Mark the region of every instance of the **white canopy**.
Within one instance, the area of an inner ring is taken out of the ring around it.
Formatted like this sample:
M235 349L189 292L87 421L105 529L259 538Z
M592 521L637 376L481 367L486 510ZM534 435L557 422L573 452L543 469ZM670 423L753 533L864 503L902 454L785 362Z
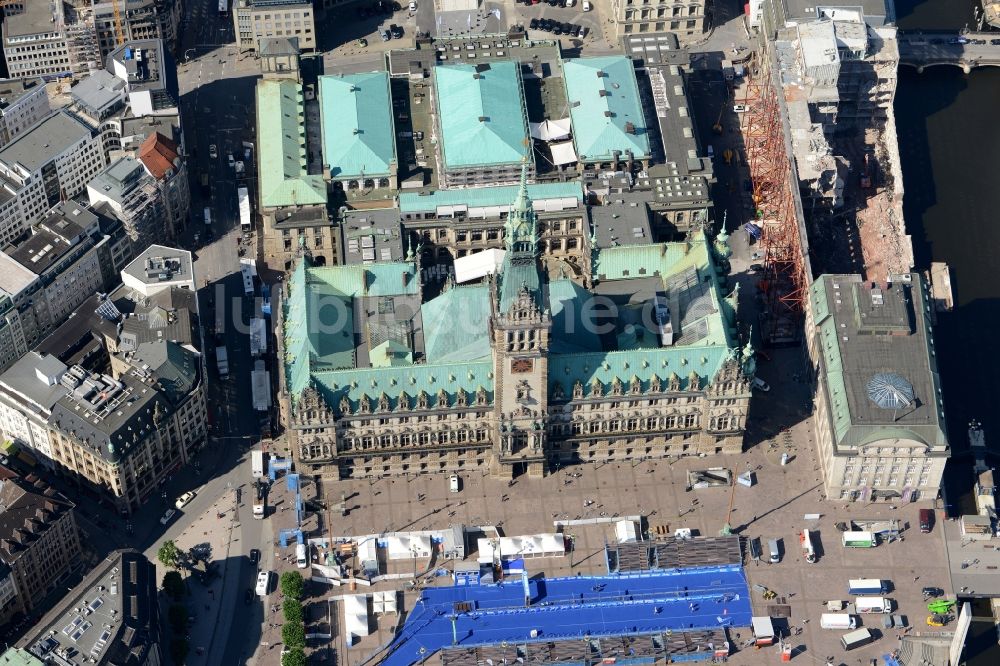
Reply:
M359 594L357 595L345 595L343 598L345 626L350 642L353 643L355 637L361 637L370 635L368 607L368 599L366 594Z
M479 279L489 274L494 274L498 273L503 261L505 254L504 250L493 248L454 259L455 281L460 284Z
M482 538L478 540L479 562L484 563L496 562L499 549L499 560L509 560L521 558L561 556L565 555L565 544L563 535L556 533L527 535L494 539Z
M546 141L560 140L570 138L571 122L569 118L556 120L546 120L540 123L529 123L530 127L530 134L534 138Z
M392 560L412 558L412 557L425 558L429 558L432 553L432 546L430 537L425 535L397 534L395 535L390 535L387 539L388 558Z
M554 164L560 166L577 162L578 160L572 141L552 144L549 147L551 151Z

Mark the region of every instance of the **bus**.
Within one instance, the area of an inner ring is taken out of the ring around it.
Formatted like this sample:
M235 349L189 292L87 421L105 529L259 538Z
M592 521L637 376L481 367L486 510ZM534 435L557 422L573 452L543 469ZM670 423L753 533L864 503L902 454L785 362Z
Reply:
M219 16L224 17L228 16L229 4L229 0L218 0L218 6Z
M255 450L251 452L251 467L252 479L257 480L263 478L265 475L264 463L265 465L264 452L259 450Z

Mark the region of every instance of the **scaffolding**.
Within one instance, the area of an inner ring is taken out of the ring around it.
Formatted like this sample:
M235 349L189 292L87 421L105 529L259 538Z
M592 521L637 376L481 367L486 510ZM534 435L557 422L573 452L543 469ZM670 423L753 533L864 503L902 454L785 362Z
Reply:
M794 164L790 161L791 145L783 124L783 107L777 93L777 84L772 73L777 69L764 55L752 62L746 86L745 111L742 115L742 130L752 185L754 217L751 223L759 229L761 260L763 271L759 285L765 297L766 309L762 319L764 342L770 345L797 342L801 333L801 321L810 280L804 231L800 225L801 215Z

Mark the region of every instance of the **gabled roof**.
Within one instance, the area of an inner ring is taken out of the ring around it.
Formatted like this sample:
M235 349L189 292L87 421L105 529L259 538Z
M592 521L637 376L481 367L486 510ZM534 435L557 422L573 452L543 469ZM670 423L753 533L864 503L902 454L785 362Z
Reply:
M139 159L155 179L162 180L169 171L176 169L174 162L179 156L178 146L175 142L159 133L154 132L144 140L140 146L138 155Z
M510 60L476 65L468 64L442 65L434 68L437 108L443 141L444 166L449 169L515 163L520 162L525 153L528 134L518 64Z
M322 118L323 154L325 164L329 165L331 177L336 178L389 175L396 160L392 111L387 71L342 76L321 76L319 82L319 93Z
M321 175L309 175L307 169L304 120L304 104L301 86L296 81L263 79L257 82L257 109L260 174L259 181L261 207L266 208L325 204L327 200L326 185Z
M650 156L650 146L646 124L642 111L634 69L630 59L623 55L569 60L564 63L563 69L574 134L574 144L581 161L588 162L609 160L613 158L613 151L620 151L623 160L629 150L636 159Z

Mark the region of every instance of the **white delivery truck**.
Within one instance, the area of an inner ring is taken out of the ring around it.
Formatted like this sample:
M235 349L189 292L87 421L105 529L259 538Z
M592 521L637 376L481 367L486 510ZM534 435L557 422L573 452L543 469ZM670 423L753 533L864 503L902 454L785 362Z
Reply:
M844 613L822 613L820 625L822 629L849 630L854 630L857 626L857 620L853 615Z
M875 639L868 629L862 628L844 635L841 639L842 646L845 650L849 650L866 645Z
M265 473L264 462L265 464L264 452L259 450L255 450L251 452L251 468L252 479L256 480L264 477Z
M888 586L882 579L849 579L848 593L852 595L881 595L889 591Z
M855 609L858 614L888 614L892 612L892 601L884 597L858 597L855 601Z
M297 568L303 569L309 566L308 550L306 544L297 544L295 549L296 563Z
M773 645L775 638L775 633L772 620L770 616L755 616L751 618L752 628L755 639L755 646L764 646Z

